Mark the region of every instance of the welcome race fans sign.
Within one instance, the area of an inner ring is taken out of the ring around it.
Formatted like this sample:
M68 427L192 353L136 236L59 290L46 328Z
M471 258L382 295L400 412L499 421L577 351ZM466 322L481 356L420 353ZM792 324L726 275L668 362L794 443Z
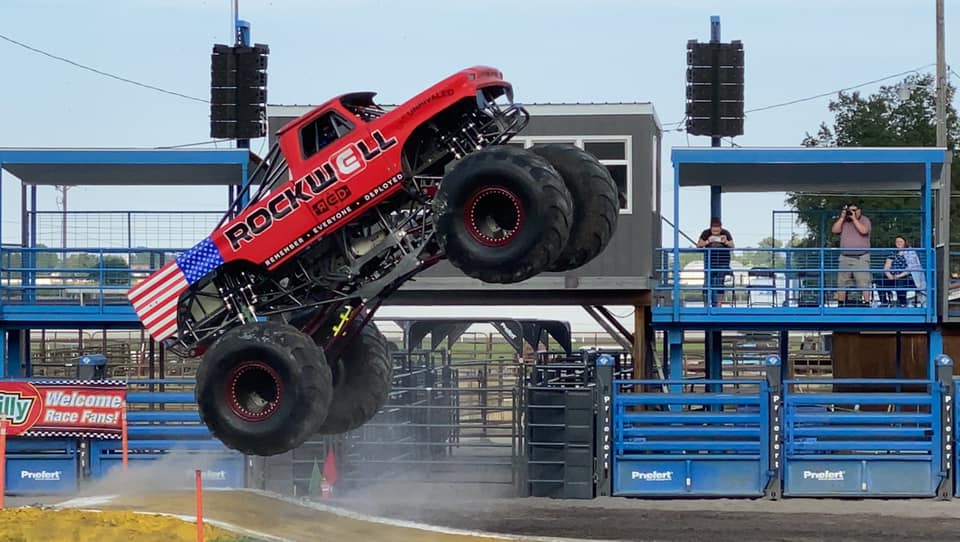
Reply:
M41 381L0 381L0 415L6 416L8 423L8 435L28 437L74 437L121 438L122 426L122 412L125 407L126 395L126 384L122 381L98 381L45 380Z

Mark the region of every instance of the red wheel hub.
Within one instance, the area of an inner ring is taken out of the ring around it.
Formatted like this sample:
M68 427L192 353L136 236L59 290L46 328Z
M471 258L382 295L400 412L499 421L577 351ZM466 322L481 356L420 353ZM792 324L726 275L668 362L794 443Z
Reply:
M263 421L275 413L279 405L283 391L280 376L271 366L259 361L248 361L242 363L230 371L226 379L227 393L227 398L231 411L240 418L249 421Z
M501 186L493 186L483 188L475 192L469 199L465 207L464 221L467 231L476 241L485 246L492 247L498 247L506 245L513 241L522 229L524 218L523 210L520 199L514 192Z

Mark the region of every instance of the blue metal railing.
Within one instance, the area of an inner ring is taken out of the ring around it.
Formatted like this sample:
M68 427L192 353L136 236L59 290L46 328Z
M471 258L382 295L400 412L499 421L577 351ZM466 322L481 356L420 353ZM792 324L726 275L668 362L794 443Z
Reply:
M950 243L948 253L945 273L949 273L950 280L945 313L946 318L955 320L960 319L960 243Z
M933 496L945 474L941 468L944 446L941 422L942 386L935 380L879 379L805 379L784 381L784 495ZM799 392L801 386L832 386L835 391L806 393ZM908 391L892 392L901 388Z
M762 495L770 478L770 388L765 380L682 380L619 380L614 382L613 407L613 427L614 495ZM704 391L667 393L641 390L693 385L704 386Z
M201 423L193 390L195 379L136 379L127 381L128 433L130 439L207 440L213 439L207 427ZM161 386L166 389L162 391L148 391Z
M756 314L760 311L782 315L803 314L811 317L842 314L847 311L888 318L892 315L912 317L921 322L929 322L935 318L936 260L932 249L911 248L905 259L910 265L907 269L893 270L895 249L867 248L867 263L842 257L842 249L832 248L747 248L727 249L670 248L659 249L654 314L679 320L681 315ZM725 251L730 257L720 257L720 250Z
M185 465L194 464L208 470L216 470L221 476L211 481L213 486L228 487L242 487L244 483L244 456L238 452L227 449L221 442L213 438L208 428L200 421L192 388L195 384L195 379L139 379L128 381L127 408L129 461L140 462L161 459L175 452L179 461ZM103 477L109 469L116 468L122 458L121 441L92 441L91 446L90 473L95 478ZM168 391L148 391L157 387L172 388Z

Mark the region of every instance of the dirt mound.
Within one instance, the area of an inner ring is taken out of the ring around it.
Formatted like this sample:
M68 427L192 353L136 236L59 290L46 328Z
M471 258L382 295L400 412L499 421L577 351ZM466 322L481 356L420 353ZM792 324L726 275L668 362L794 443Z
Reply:
M13 542L196 542L196 524L167 516L119 511L107 511L101 512L78 510L60 510L33 508L10 508L0 510L0 541ZM228 531L204 525L204 540L210 542L241 542L244 538Z

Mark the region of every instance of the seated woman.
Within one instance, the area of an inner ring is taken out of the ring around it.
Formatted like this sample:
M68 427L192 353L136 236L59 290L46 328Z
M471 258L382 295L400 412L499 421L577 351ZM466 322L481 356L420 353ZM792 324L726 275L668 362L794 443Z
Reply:
M922 273L918 273L921 269L919 258L915 251L909 249L909 244L904 237L898 236L895 240L897 251L887 257L884 267L885 279L879 280L879 287L883 290L896 292L897 306L906 306L907 291L922 287L914 280L919 276L922 282Z

